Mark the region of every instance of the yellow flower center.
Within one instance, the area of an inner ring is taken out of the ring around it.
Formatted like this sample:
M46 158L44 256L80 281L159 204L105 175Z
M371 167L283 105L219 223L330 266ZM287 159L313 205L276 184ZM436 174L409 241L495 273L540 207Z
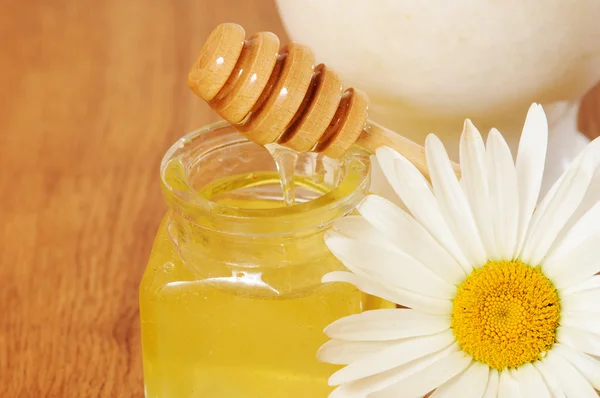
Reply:
M560 303L557 291L548 278L543 275L539 267L531 267L519 261L489 262L481 268L476 269L458 286L457 295L453 301L452 328L456 338L462 350L472 356L475 360L483 362L493 368L501 370L507 367L517 367L541 358L556 341L556 329L558 325L560 313Z

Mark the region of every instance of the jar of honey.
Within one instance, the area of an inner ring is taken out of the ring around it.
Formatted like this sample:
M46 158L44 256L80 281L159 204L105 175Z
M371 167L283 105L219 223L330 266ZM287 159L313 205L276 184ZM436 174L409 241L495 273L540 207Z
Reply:
M337 161L314 153L301 153L292 171L295 205L285 205L277 167L270 152L240 135L227 123L221 122L196 131L178 141L166 154L161 165L161 183L169 209L159 229L140 289L140 298L145 388L147 397L250 398L287 398L326 397L331 390L327 378L336 370L335 366L317 362L316 351L327 340L323 328L336 319L383 305L348 284L321 284L323 274L345 267L328 251L323 236L336 220L352 212L367 193L370 179L369 156L356 148Z

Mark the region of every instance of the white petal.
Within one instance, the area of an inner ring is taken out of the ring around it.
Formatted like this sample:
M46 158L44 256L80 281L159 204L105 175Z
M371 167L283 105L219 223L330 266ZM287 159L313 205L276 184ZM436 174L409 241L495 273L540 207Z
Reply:
M413 374L382 390L372 394L372 398L411 398L423 396L433 389L448 381L455 376L460 374L469 366L472 361L471 357L459 351L451 354L445 358L441 359L422 370Z
M591 333L568 327L561 326L557 328L557 341L562 344L570 347L576 350L596 356L600 356L600 335Z
M427 181L414 165L401 155L389 148L383 147L376 150L378 160L389 182L417 221L423 225L436 240L453 255L466 272L470 272L472 268L449 229L442 215L436 200Z
M586 163L587 167L594 169L600 168L600 139L596 137L584 148L575 160L581 160L582 163Z
M363 292L407 307L427 313L440 315L452 313L452 304L449 300L433 298L399 288L390 288L372 280L366 277L357 275L351 272L343 271L335 271L325 275L322 279L322 283L339 282L350 283Z
M379 297L397 304L401 304L401 300L405 297L398 293L397 289L391 289L379 283L362 276L360 276L348 271L333 271L323 276L322 283L330 283L337 282L348 283L353 285L363 292L373 296Z
M577 167L572 165L560 180L553 187L541 203L532 220L532 228L529 233L521 254L522 261L532 265L540 264L549 251L556 238L566 222L572 215L579 205L589 185L592 174L588 167Z
M408 339L397 343L379 352L350 364L332 375L329 380L329 385L338 385L384 372L406 364L410 362L441 350L451 345L455 339L452 331L448 329L446 331L429 336L425 336Z
M564 228L559 237L563 237L566 233L570 231L573 226L579 221L582 216L588 212L591 208L597 204L600 199L600 169L596 169L596 171L589 186L587 191L578 208L566 224Z
M426 229L411 216L387 200L377 196L370 195L359 205L358 210L364 218L384 235L391 242L407 254L416 259L435 273L450 283L457 284L463 281L466 276L464 271L448 251L444 248L428 233Z
M391 370L351 382L344 384L337 389L346 395L339 395L339 397L352 398L363 398L369 394L383 389L420 371L458 351L458 345L455 343L450 346L433 354L432 354ZM372 398L373 394L368 396Z
M468 201L483 244L488 258L498 258L496 250L491 217L488 180L486 160L486 152L482 137L471 121L467 119L464 124L463 132L460 139L461 185Z
M421 263L403 253L376 246L364 241L338 236L327 236L326 244L334 255L349 269L359 275L365 276L388 286L395 286L435 298L450 299L456 295L456 287L444 281Z
M442 214L448 226L458 241L459 245L471 264L482 266L487 262L487 257L467 200L461 187L442 143L435 135L429 134L425 145L427 162L435 195Z
M600 314L587 313L579 312L566 312L561 315L560 320L560 325L568 327L582 330L598 334L600 333Z
M517 177L515 167L510 150L502 136L497 130L493 129L489 133L486 147L488 172L490 184L490 216L493 222L493 228L497 251L500 259L512 259L517 249L519 205L518 196Z
M551 375L547 369L547 366L541 361L537 361L532 363L536 369L542 376L553 398L565 398L565 396L557 382Z
M522 396L519 386L507 370L504 370L499 372L498 398L528 398Z
M569 253L588 238L600 232L600 203L596 203L583 215L579 219L567 232L564 237L558 239L551 254L548 258L562 258Z
M583 167L585 167L591 170L597 170L600 165L600 140L598 137L593 140L583 149L574 162L579 161Z
M561 295L568 295L574 293L576 293L593 289L596 289L600 287L600 276L597 275L587 279L581 283L570 287L561 291Z
M324 332L329 338L358 341L371 341L390 340L434 334L447 330L450 326L450 316L426 314L416 310L406 309L378 309L348 316L335 321L325 328Z
M550 392L542 376L531 363L527 363L516 369L510 371L511 375L518 385L521 391L521 395L524 397L551 398Z
M381 351L397 343L395 340L387 341L347 341L334 339L327 342L319 348L317 355L318 361L339 365L346 365Z
M571 293L562 297L561 302L562 312L581 312L600 313L600 296L600 289L592 289L583 291Z
M359 395L353 394L351 395L344 391L343 390L341 386L332 391L328 396L328 398L364 398L364 395Z
M576 247L562 257L558 258L553 257L547 260L542 268L546 276L552 280L556 288L560 290L576 285L585 281L593 276L600 271L600 261L598 261L598 248L600 248L600 231L594 235L590 236Z
M437 388L430 398L454 398L458 397L465 398L480 398L482 397L488 383L489 375L489 367L482 363L473 361L466 371Z
M520 140L518 150L516 161L516 169L518 186L519 202L519 216L518 253L522 248L532 215L538 200L541 186L547 149L548 135L548 123L541 105L536 104L532 104L528 112Z
M499 372L495 369L490 369L489 378L486 388L486 389L482 397L485 398L496 398L498 394L499 380Z
M556 380L557 383L567 397L572 397L583 398L587 397L594 398L598 398L598 396L589 382L563 357L552 350L550 350L547 355L542 361L546 367L549 376Z
M396 193L388 181L380 165L376 155L370 155L371 171L371 183L369 188L369 192L387 199L401 208L405 207L401 200Z
M349 238L362 240L376 246L386 248L392 250L397 250L397 246L391 243L387 237L379 230L372 225L361 216L347 216L334 223L334 231L328 231L328 236L332 236L336 235L336 231L340 235L345 236Z
M588 355L577 351L567 346L564 346L560 344L556 344L553 348L556 352L568 360L590 383L595 389L600 391L600 360L595 359Z
M584 149L571 163L567 169L558 179L549 190L535 212L530 225L534 227L543 212L556 193L559 186L560 187L567 176L572 170L582 165L592 171L597 170L592 179L585 196L580 205L573 215L565 225L568 229L588 210L597 202L598 195L600 192L600 180L596 181L596 178L600 178L598 167L598 163L600 158L600 139L596 138L584 148Z
M535 230L544 231L544 225L538 225L546 218L553 219L555 210L548 211L550 207L560 205L552 205L556 202L562 203L563 208L556 214L560 214L561 222L555 221L552 226L557 227L562 224L558 233L554 237L554 227L549 235L554 241L557 236L562 236L577 221L580 216L590 208L593 200L590 195L596 196L600 191L600 185L594 188L592 178L597 175L596 171L600 162L600 139L597 138L590 143L577 157L563 174L550 189L538 207L531 220L531 226L528 236L528 241ZM533 243L529 251L537 254L536 258L544 256L552 246L552 243L542 254L538 253L540 249L534 249L537 243ZM562 222L562 218L570 212L570 216ZM586 202L584 203L581 197L581 191ZM575 211L569 211L572 206L575 206ZM584 184L586 178L588 183Z

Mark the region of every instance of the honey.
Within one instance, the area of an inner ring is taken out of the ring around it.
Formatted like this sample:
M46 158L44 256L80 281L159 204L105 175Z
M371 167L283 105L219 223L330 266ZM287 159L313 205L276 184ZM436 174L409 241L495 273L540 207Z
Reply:
M225 398L326 397L332 388L327 385L327 379L338 367L316 361L316 351L327 339L322 330L334 320L371 308L387 306L347 284L321 284L320 279L328 272L345 268L325 247L323 235L335 220L351 212L367 192L369 177L368 155L358 152L349 154L339 162L311 154L301 154L295 167L294 185L295 205L286 205L281 191L279 174L268 152L263 148L244 139L224 123L195 133L176 144L164 159L161 171L163 186L170 209L161 224L140 289L140 296L144 373L146 396L154 398L172 397Z
M152 261L148 268L141 287L142 325L144 333L144 365L147 397L240 397L247 398L294 397L326 397L330 389L325 380L336 368L316 361L315 355L317 348L327 340L322 331L323 327L337 318L361 311L363 302L362 295L350 285L336 284L320 287L294 297L264 295L234 294L209 281L198 281L182 262L172 260L177 256L163 224L155 245Z

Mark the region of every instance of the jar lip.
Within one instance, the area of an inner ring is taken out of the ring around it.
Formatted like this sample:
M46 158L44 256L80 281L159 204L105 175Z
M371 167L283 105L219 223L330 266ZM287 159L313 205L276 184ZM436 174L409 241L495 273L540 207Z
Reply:
M260 224L271 223L278 226L278 232L292 232L285 224L292 223L296 224L300 218L316 217L321 226L331 223L354 209L366 195L370 184L370 173L371 167L368 155L362 149L352 148L341 160L346 162L354 158L365 159L359 178L349 179L345 177L336 187L321 196L310 201L287 207L280 207L265 209L259 209L239 208L212 201L203 197L185 181L180 181L177 187L172 186L166 175L169 163L179 155L194 150L194 142L206 134L218 129L233 127L227 121L220 121L197 129L177 140L166 152L161 162L160 171L161 184L166 201L173 210L190 221L209 218L213 221L210 226L220 229L235 229L235 225L248 224ZM250 141L238 133L234 133L240 137L236 142L245 143ZM230 228L225 225L229 223L233 223ZM350 193L344 195L344 191ZM343 214L339 214L344 209Z

